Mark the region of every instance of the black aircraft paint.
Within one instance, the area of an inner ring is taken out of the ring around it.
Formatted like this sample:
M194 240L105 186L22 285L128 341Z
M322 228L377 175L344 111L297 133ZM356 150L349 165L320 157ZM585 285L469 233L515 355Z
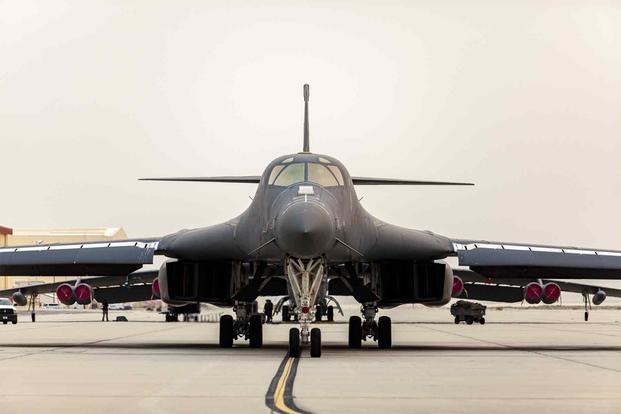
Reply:
M450 301L456 280L470 288L474 295L490 300L517 301L524 292L526 283L583 293L587 305L589 294L596 304L603 302L607 293L599 286L554 282L547 279L621 279L621 251L473 240L453 239L432 232L405 228L383 222L369 214L361 205L355 191L356 185L473 185L469 183L391 179L352 176L341 162L331 156L311 153L308 115L309 87L304 84L304 125L302 152L280 156L270 163L261 176L152 178L144 180L240 183L258 184L256 194L248 208L239 216L220 224L178 232L156 239L0 248L0 275L48 275L103 276L92 281L92 288L124 287L123 298L141 300L149 293L144 287L133 288L136 284L156 275L152 272L138 277L136 270L153 262L153 255L164 255L169 259L156 274L162 300L172 306L193 306L202 302L235 308L236 320L225 314L220 325L220 346L231 347L234 339L248 339L251 347L262 346L262 327L252 303L260 296L288 296L288 309L282 308L283 315L292 313L300 322L301 331L292 327L289 339L289 355L296 358L300 352L300 340L310 342L311 356L321 356L321 336L318 328L310 329L310 323L324 313L329 295L351 295L362 305L362 318L352 317L349 323L349 347L358 348L363 340L376 340L380 348L391 347L391 323L386 316L375 318L378 309L413 302L437 307ZM54 292L55 283L0 291L0 295L11 295L21 302L45 292ZM463 269L455 271L442 259L455 256ZM508 290L499 285L508 280L517 283ZM498 282L494 288L481 288L476 284ZM114 288L107 291L111 301L120 292ZM609 296L621 296L621 291L609 290Z
M304 136L302 152L280 156L271 162L260 177L214 177L156 178L143 180L259 183L258 188L251 204L241 215L220 225L192 230L186 230L164 237L159 244L159 253L182 260L199 261L221 259L278 262L287 256L305 259L324 257L331 263L376 260L400 260L431 261L444 258L453 253L453 246L448 238L429 232L403 228L383 222L366 212L359 202L354 186L357 180L359 184L472 185L468 183L460 183L393 180L370 178L352 178L343 164L332 156L310 153L308 112L309 86L304 84Z

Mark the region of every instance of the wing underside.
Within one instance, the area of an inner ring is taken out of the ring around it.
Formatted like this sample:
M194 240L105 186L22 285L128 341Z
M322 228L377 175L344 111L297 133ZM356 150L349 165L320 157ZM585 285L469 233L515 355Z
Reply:
M105 301L109 303L115 303L145 301L154 298L151 287L152 282L158 275L158 270L148 270L146 271L139 271L126 275L105 276L91 277L82 279L68 280L60 282L38 284L9 289L0 290L0 297L11 297L14 293L19 292L26 296L54 293L61 284L66 284L75 285L78 281L87 284L93 288L93 298L100 302Z
M538 279L542 278L559 279L621 279L621 251L570 247L561 247L511 243L507 243L466 240L453 240L454 251L458 258L459 266L466 266L479 274L489 278L513 278L518 279L531 278Z
M491 279L472 270L454 269L453 272L456 276L460 277L464 283L464 290L458 298L467 299L511 303L515 303L522 302L524 298L524 287L531 282L539 282L545 284L552 282L556 283L560 288L564 292L593 295L602 290L610 297L621 297L621 289L617 289L593 284L586 284L549 279L507 278L495 278Z

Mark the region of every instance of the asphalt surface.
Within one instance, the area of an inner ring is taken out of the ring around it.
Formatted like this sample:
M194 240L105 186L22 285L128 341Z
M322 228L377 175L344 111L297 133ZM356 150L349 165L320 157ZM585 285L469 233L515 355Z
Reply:
M250 349L243 342L231 350L217 347L218 323L164 323L161 315L142 311L111 312L111 316L126 315L130 322L99 322L99 313L73 313L49 312L39 315L36 323L31 323L27 315L21 315L18 325L0 325L0 404L6 412L121 413L171 413L220 412L267 413L271 411L326 413L350 412L459 413L542 412L586 413L621 413L621 310L601 310L593 311L589 323L583 322L581 310L488 310L487 325L454 325L447 309L404 306L388 312L393 318L393 350L379 350L370 342L358 351L346 348L347 323L321 323L324 346L321 359L311 359L307 349L299 360L287 359L287 334L290 324L269 325L264 328L264 349ZM346 307L346 313L356 313L356 306Z

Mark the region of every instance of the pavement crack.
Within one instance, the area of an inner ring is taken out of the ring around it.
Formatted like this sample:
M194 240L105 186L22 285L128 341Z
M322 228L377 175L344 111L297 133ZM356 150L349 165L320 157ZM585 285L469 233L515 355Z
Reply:
M107 338L93 341L71 344L66 344L60 345L56 344L45 349L33 352L1 358L0 361L10 360L22 358L40 354L55 352L55 351L68 348L74 348L87 347L91 345L128 338L153 333L183 328L181 325L176 327L170 327L135 333L111 338Z

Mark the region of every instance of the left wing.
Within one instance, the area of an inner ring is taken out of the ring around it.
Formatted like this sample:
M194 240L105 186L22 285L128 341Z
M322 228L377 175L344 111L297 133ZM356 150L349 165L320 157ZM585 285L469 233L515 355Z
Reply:
M55 276L59 275L78 276L127 275L139 269L145 264L153 264L153 257L158 251L159 239L142 239L140 240L114 241L26 246L0 248L0 275L20 275Z
M466 266L480 275L489 278L539 279L543 278L562 279L621 279L621 251L570 247L561 247L530 244L461 240L454 239L453 243L454 253L458 258L459 266Z

